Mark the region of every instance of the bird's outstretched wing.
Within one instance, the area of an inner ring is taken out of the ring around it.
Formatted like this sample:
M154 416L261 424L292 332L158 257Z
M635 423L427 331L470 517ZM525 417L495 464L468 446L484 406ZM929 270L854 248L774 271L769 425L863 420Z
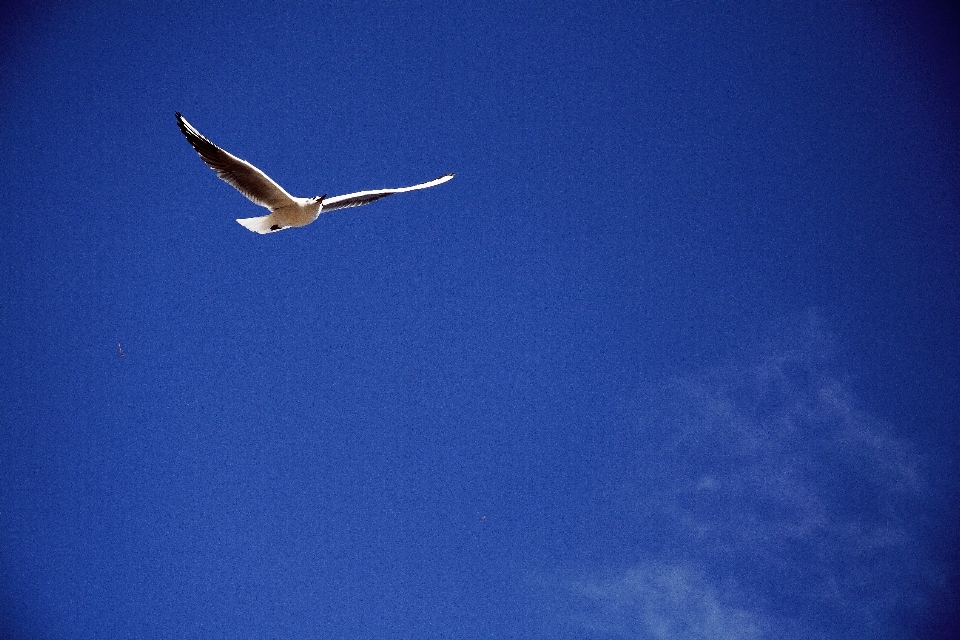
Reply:
M393 194L428 188L441 184L453 178L455 174L450 173L433 180L408 187L363 191L324 199L322 205L322 212L327 212L333 210L364 205Z
M209 167L216 171L220 178L233 186L251 201L272 210L280 207L295 204L294 198L262 171L248 162L233 155L211 142L182 117L180 113L176 112L177 124L187 140Z

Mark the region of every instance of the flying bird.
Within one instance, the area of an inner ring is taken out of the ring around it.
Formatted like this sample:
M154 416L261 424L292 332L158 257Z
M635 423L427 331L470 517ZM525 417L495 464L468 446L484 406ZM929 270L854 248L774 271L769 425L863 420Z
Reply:
M293 227L305 226L316 220L320 214L337 209L364 205L393 194L434 187L453 178L455 174L451 173L427 182L407 187L362 191L330 198L325 195L308 198L293 197L289 194L265 173L250 163L231 154L213 143L176 112L178 126L188 141L208 166L216 172L220 178L233 186L251 201L268 209L271 213L267 216L237 219L238 223L250 230L262 234L270 233Z

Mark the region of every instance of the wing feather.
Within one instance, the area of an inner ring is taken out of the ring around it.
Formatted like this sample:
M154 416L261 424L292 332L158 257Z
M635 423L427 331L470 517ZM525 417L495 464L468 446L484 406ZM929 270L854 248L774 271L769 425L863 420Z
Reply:
M324 199L322 205L322 213L338 209L365 205L393 194L428 188L444 183L453 178L455 174L450 173L433 180L412 186L391 189L369 190Z
M209 167L215 171L220 178L230 184L256 204L271 209L294 204L294 198L262 171L250 163L231 154L213 143L206 138L177 112L176 115L179 127L187 140Z

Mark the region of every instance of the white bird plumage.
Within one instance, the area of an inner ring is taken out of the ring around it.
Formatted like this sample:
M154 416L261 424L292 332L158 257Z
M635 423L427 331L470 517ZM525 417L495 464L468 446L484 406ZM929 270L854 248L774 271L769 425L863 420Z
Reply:
M216 172L220 178L233 186L251 201L270 210L271 214L260 217L237 219L238 223L252 231L263 234L306 225L316 220L321 213L337 209L364 205L389 195L433 187L452 179L455 174L451 173L430 181L407 187L362 191L330 198L325 195L311 198L293 197L262 171L250 163L231 154L210 141L176 111L178 126L188 141L208 166Z

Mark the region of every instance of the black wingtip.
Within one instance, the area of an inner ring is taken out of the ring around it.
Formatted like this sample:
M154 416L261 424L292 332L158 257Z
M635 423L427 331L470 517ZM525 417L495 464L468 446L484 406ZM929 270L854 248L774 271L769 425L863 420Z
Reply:
M180 112L176 111L175 110L175 114L178 119L182 119L182 116Z

